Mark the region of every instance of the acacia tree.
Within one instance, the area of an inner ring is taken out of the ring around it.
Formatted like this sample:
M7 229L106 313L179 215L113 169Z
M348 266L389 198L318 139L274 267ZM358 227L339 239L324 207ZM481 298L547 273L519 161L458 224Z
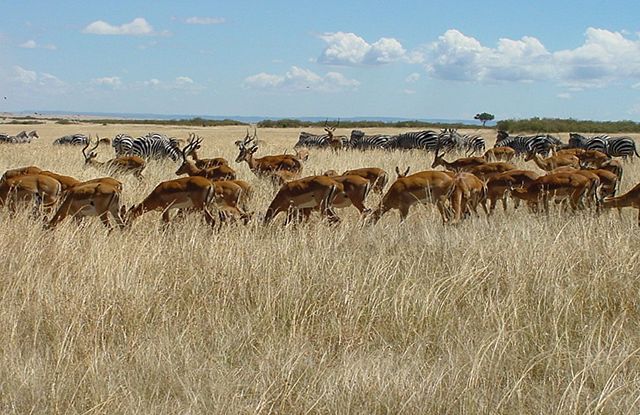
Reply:
M484 113L475 114L474 119L481 121L483 126L484 127L487 121L490 121L494 119L495 118L494 115L486 112L482 112Z

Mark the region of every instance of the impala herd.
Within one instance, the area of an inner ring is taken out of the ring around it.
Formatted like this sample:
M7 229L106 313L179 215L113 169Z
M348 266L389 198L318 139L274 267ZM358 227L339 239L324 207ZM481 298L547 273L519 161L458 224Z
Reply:
M622 178L623 164L598 150L556 147L550 157L543 157L531 149L524 158L542 171L518 169L513 163L518 154L511 147L495 147L486 151L482 157L474 156L448 161L437 146L431 169L441 167L445 170L427 170L409 174L409 167L403 172L396 166L396 180L384 191L389 181L389 174L381 168L373 167L348 170L340 174L334 170L327 170L324 174L302 177L303 163L309 152L300 149L296 155L283 154L254 157L259 148L256 131L252 136L247 130L246 137L235 142L239 151L235 163L245 163L257 177L269 180L279 188L262 219L264 224L271 222L281 213L286 213L285 223L308 219L315 210L331 224L341 221L334 209L352 206L358 210L365 223L374 224L388 211L398 209L401 222L406 219L412 206L416 204L435 204L443 222L455 224L473 215L478 216L478 206L489 216L493 214L498 200L506 211L510 197L516 209L523 200L531 212L549 212L551 201L573 211L592 209L633 207L639 210L638 222L640 226L640 183L624 195L616 196ZM35 214L42 212L49 216L44 227L52 229L68 217L80 221L83 217L96 216L110 229L110 215L119 227L127 227L137 218L147 212L160 210L164 222L169 222L171 210L178 209L180 215L198 211L210 225L217 223L216 213L221 222L240 219L247 223L253 215L247 210L253 192L250 183L238 179L235 171L224 158L202 159L197 154L203 139L192 134L180 153L182 162L174 174L182 177L160 183L139 203L127 209L122 204L123 184L110 176L82 182L74 178L30 166L8 169L0 180L0 204L15 214L20 204L31 203ZM136 155L123 155L103 162L97 161L98 139L94 145L89 137L82 148L85 164L108 174L130 174L143 181L146 160ZM371 191L383 195L376 208L367 208L366 201ZM334 129L327 128L333 151L340 151L339 138L333 136Z

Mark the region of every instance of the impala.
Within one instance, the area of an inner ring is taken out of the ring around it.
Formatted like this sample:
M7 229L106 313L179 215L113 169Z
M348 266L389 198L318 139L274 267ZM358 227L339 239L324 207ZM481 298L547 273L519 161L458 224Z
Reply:
M104 162L100 162L96 160L97 154L95 151L99 145L99 141L88 153L87 155L86 150L91 143L90 138L84 148L83 146L82 152L85 159L85 166L92 166L98 169L115 171L125 173L130 173L140 180L144 179L142 172L146 165L144 159L138 156L123 156L114 158Z
M512 160L515 156L516 152L513 148L509 147L502 147L498 146L488 150L484 153L483 157L486 161L490 162L499 161L503 161L507 162Z
M451 209L452 207L455 222L459 222L463 217L473 212L476 216L479 216L477 210L478 203L482 205L486 215L488 215L487 208L483 202L486 198L486 188L484 183L476 176L467 172L458 172L453 178L455 187L451 199Z
M197 151L201 148L200 143L201 141L188 153L194 161L197 168L203 169L214 168L219 166L228 165L228 161L224 158L220 157L203 159L199 158ZM189 142L190 142L196 138L195 134L190 133L190 137Z
M5 171L0 181L1 182L14 177L26 175L35 175L39 174L42 170L38 167L34 166L28 166L24 167L16 168Z
M397 209L400 211L401 221L405 220L412 205L419 202L423 204L431 203L435 203L442 217L443 223L446 223L447 219L445 209L445 205L447 201L452 193L454 186L454 181L447 173L440 171L423 171L412 175L398 178L387 191L382 200L379 207L370 215L374 224L388 211L392 209Z
M532 182L525 188L516 188L512 189L512 196L528 202L530 208L537 208L542 201L545 212L549 213L549 201L552 197L558 202L569 198L569 204L574 211L582 206L582 199L589 189L590 181L582 175L571 173L556 173L551 175L542 176Z
M125 226L121 213L121 184L118 182L98 181L87 182L76 185L68 190L66 197L52 218L46 226L50 230L69 216L75 217L76 221L80 221L84 217L91 217L98 216L107 228L111 228L108 216L109 212L113 216L117 224L121 227Z
M365 207L364 202L369 193L372 188L371 182L367 179L359 175L345 174L341 175L333 174L335 171L327 171L324 175L334 180L343 186L344 192L337 195L332 205L337 208L342 208L350 206L354 206L362 214L368 213L371 210Z
M552 156L543 159L539 154L531 151L525 159L525 161L533 160L537 166L541 169L546 171L550 171L559 167L568 166L576 168L579 168L580 160L576 156L570 155L560 155Z
M487 195L486 199L490 201L490 204L488 214L491 215L495 209L497 200L501 200L504 211L507 211L507 197L511 189L517 187L525 187L541 176L536 172L525 170L511 170L506 172L495 175L489 178L486 184L487 190ZM514 209L518 207L520 199L514 199ZM486 200L482 203L486 205Z
M254 159L253 154L258 150L258 146L254 141L256 138L256 134L251 138L248 132L243 140L237 142L239 149L239 153L236 159L237 164L246 161L252 171L258 176L268 176L279 170L287 170L299 175L302 170L302 164L300 160L294 156L286 154L270 156L265 156L260 158Z
M486 163L482 165L476 166L467 171L475 175L481 179L486 181L492 176L498 174L511 170L515 170L516 166L510 163L502 162L493 162L489 163Z
M348 170L342 173L343 176L354 175L362 177L368 180L371 184L373 191L377 193L382 194L386 185L388 181L388 175L386 171L380 168L372 167L367 168L363 168Z
M227 165L221 165L211 168L201 168L197 167L195 162L187 159L187 154L193 151L193 149L200 145L202 139L193 136L183 150L181 150L181 154L183 162L175 173L177 175L187 174L190 176L198 176L205 177L211 180L234 180L236 177L235 171Z
M267 224L277 216L280 212L288 212L289 214L285 224L290 221L292 211L307 209L319 209L322 216L326 217L330 223L337 222L340 220L332 209L332 205L336 196L340 193L345 192L343 186L331 178L326 176L311 176L285 183L279 190L268 208L263 222Z
M13 214L16 210L16 205L18 202L35 200L36 204L36 209L42 204L44 208L49 209L58 201L62 190L61 185L58 181L48 176L40 175L22 175L3 180L0 184L0 205L6 205Z
M620 211L624 207L632 207L638 209L638 226L640 226L640 184L638 184L626 193L622 195L615 197L608 197L604 199L603 203L603 207L610 208L616 207Z
M452 162L448 162L443 158L444 154L439 154L439 148L436 148L435 156L431 168L435 168L438 166L442 166L449 170L458 172L456 171L468 170L472 168L486 163L485 159L481 157L468 157L460 158Z
M325 125L324 130L327 132L328 136L329 145L334 152L339 151L343 146L342 139L339 137L334 136L334 133L336 129L339 124L339 120L336 126L327 126L327 122L325 122Z

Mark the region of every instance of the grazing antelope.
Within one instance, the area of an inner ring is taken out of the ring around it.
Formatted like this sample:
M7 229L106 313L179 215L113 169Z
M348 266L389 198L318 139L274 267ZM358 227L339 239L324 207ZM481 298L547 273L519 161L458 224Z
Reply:
M333 207L338 208L344 208L350 206L354 206L362 214L368 213L370 209L366 208L364 202L369 193L372 188L372 184L368 179L358 175L342 174L344 175L332 176L329 177L342 185L344 190L342 193L338 193L333 202Z
M516 152L512 147L507 147L501 146L503 147L495 147L486 151L482 157L488 162L501 161L508 162L512 160L516 156Z
M577 169L569 167L561 167L549 172L551 173L568 172L577 174L581 174L589 179L598 186L593 192L589 191L589 196L592 196L595 201L601 201L604 197L615 196L619 184L618 177L613 173L605 169L599 169L587 168Z
M76 186L81 183L81 181L73 177L59 174L54 172L48 171L42 171L38 174L48 176L53 178L60 182L62 189L63 194L69 189Z
M214 168L220 166L229 164L225 158L220 157L214 158L210 158L202 159L198 157L197 151L201 148L200 143L202 141L200 138L200 141L187 155L191 156L194 161L197 168L202 169ZM190 133L189 142L193 141L197 138L194 133Z
M596 150L584 150L576 155L582 164L587 165L591 165L598 168L604 163L610 161L611 157L604 153L600 151Z
M527 201L531 210L536 210L540 202L542 202L545 213L549 213L549 201L552 197L558 202L568 199L570 206L574 211L582 206L582 199L589 189L591 182L585 176L577 174L561 172L542 176L532 182L525 188L512 188L512 196Z
M95 168L103 170L108 170L125 173L130 173L140 180L143 180L142 172L146 165L145 161L141 157L135 156L123 156L114 158L104 162L100 162L96 160L97 154L95 151L100 143L98 143L89 151L88 155L85 150L89 147L91 140L89 140L82 150L83 155L85 159L85 166L92 166Z
M39 174L43 170L36 166L27 166L25 167L16 168L5 171L0 181L1 182L11 178L26 175L34 175Z
M62 191L61 184L56 180L48 176L42 175L23 175L10 178L0 182L0 205L7 206L11 213L15 213L17 203L24 201L36 201L36 209L42 204L45 209L50 209L58 200Z
M69 189L64 200L52 218L46 226L47 230L55 227L67 217L72 215L78 222L84 217L92 217L97 216L107 228L111 228L108 216L109 212L113 216L118 226L123 227L125 226L121 213L121 206L120 202L121 194L121 185L118 181L116 185L107 181L93 181L79 184Z
M192 209L202 211L205 219L210 225L215 224L215 220L208 207L213 204L217 196L221 196L221 194L216 195L216 187L214 183L204 177L194 176L165 181L158 184L150 194L140 203L131 207L127 213L126 221L129 225L138 217L143 214L150 211L158 210L162 211L162 220L167 224L170 220L170 209Z
M600 169L609 171L613 173L617 176L619 184L622 180L623 173L623 169L622 162L619 160L611 159L600 164L597 168Z
M516 166L510 163L504 162L490 162L470 168L468 171L483 180L488 180L491 176L505 172L511 170L515 170Z
M551 156L547 158L542 158L539 154L534 152L530 152L524 160L527 161L533 160L534 162L539 168L548 172L559 167L568 166L576 168L579 168L580 164L580 160L576 156L570 155L561 155Z
M193 136L183 150L181 150L181 154L183 162L175 173L177 175L187 174L190 176L198 176L205 177L211 180L232 180L236 179L236 171L227 165L221 165L211 168L198 168L194 161L187 159L187 155L195 148L199 146L202 140L201 138L197 138Z
M409 176L400 177L393 183L384 196L379 206L371 215L372 222L375 224L386 212L392 209L400 210L401 222L405 220L412 205L419 202L423 204L431 203L435 203L442 217L443 223L446 223L448 219L445 210L445 205L449 198L454 188L454 181L447 173L440 171L422 171ZM399 172L398 168L395 172Z
M431 168L435 168L438 166L442 166L449 170L457 172L460 171L465 171L477 166L482 165L486 163L485 159L481 157L468 157L460 158L452 162L448 162L443 158L444 154L439 154L439 148L437 148L435 154L434 160L432 164Z
M640 226L640 184L638 184L630 190L624 194L616 197L608 197L604 199L602 205L607 208L618 208L619 212L623 207L632 207L638 209L638 226Z
M501 200L504 212L507 208L507 197L511 188L522 187L526 187L540 176L539 173L527 170L511 170L493 176L489 178L486 184L487 190L487 196L482 205L486 206L486 200L490 201L488 215L491 215L495 209L497 200ZM514 199L514 209L518 207L520 199Z
M451 196L451 209L452 207L455 222L459 222L463 217L473 212L478 217L477 206L481 204L487 216L489 214L483 201L486 199L486 187L483 181L473 174L466 172L459 172L453 176L454 184L454 190Z
M367 168L363 168L348 170L342 173L343 176L350 175L354 175L362 177L366 179L371 183L372 189L375 193L382 194L386 185L388 181L388 175L386 171L380 168L372 167Z
M555 148L552 148L552 152L554 156L574 156L579 158L579 156L583 154L586 150L579 148L573 148L563 149L556 151Z
M291 213L300 210L308 216L304 209L315 209L319 210L322 216L326 217L329 222L334 223L340 220L332 209L332 205L338 194L344 193L344 187L332 178L325 176L311 176L300 179L291 181L284 184L277 193L267 210L264 220L264 224L267 224L275 218L280 212L288 212L289 214L285 223L288 223L292 217Z
M253 154L258 150L258 146L254 141L256 138L256 134L254 131L254 136L250 137L248 132L243 140L235 142L239 148L239 153L236 159L236 163L240 163L246 161L252 171L259 177L266 176L271 176L275 172L281 170L286 170L299 175L302 170L302 164L299 159L292 155L285 154L281 155L265 156L260 158L254 159Z

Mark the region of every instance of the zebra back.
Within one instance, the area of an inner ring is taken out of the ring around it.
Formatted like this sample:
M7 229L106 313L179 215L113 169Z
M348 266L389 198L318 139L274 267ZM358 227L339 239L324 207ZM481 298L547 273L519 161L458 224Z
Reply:
M390 141L393 137L389 135L365 135L364 131L358 130L352 130L350 138L349 144L351 148L363 150L368 149L386 149Z
M438 134L431 130L426 130L424 131L410 132L401 134L393 137L389 142L388 148L405 149L423 149L429 151L435 151L438 146Z

